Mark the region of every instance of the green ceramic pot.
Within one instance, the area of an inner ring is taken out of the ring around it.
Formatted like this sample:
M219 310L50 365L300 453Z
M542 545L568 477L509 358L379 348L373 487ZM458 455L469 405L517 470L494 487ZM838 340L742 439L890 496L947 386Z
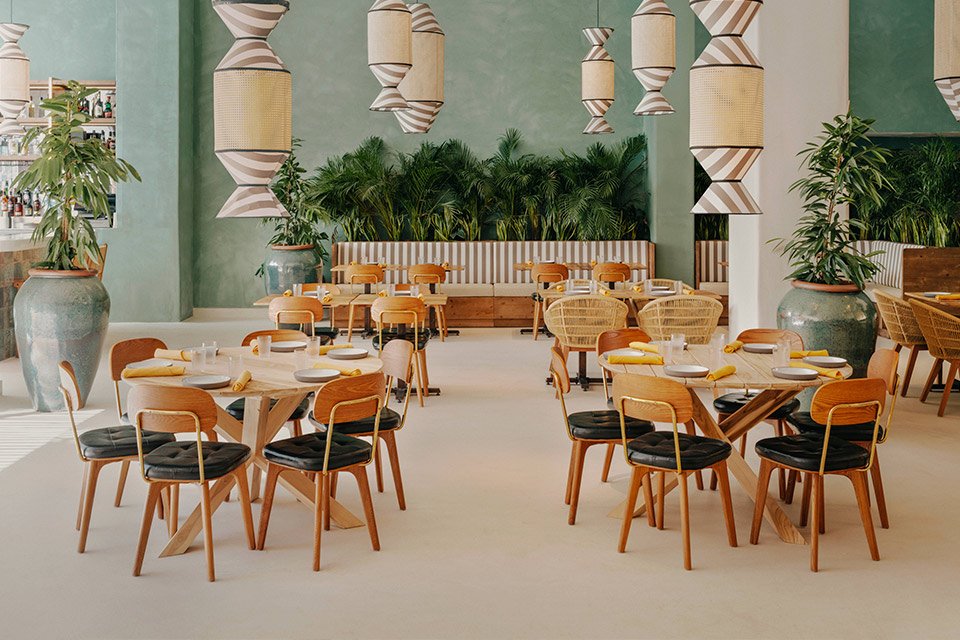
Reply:
M316 283L320 281L319 277L323 264L317 258L313 245L298 245L294 246L278 245L272 245L269 249L264 265L264 281L267 295L280 294L287 290L291 289L294 284Z
M65 408L60 390L59 363L65 359L73 365L79 386L81 402L85 402L97 372L109 322L110 300L108 293L94 271L60 271L33 269L14 299L14 320L17 345L23 374L33 407L36 411L51 411Z

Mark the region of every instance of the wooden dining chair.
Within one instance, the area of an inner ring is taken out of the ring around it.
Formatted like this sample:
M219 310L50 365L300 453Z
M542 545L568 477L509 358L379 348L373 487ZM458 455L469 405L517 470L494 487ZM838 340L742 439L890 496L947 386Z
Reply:
M396 433L404 427L412 388L412 367L414 351L413 343L400 339L391 341L385 345L380 354L383 365L381 369L386 376L387 394L397 380L407 383L402 415L384 405L379 416L380 423L379 436L387 450L400 510L405 510L406 506L396 442ZM374 427L373 416L364 419L338 424L337 432L357 437L373 437ZM379 446L375 453L375 467L378 493L383 493L382 459ZM317 429L323 431L327 428L325 424L317 420L311 411L309 418ZM336 497L337 474L333 473L331 496Z
M378 265L356 264L358 265L348 265L345 275L346 282L351 285L351 291L352 293L355 285L378 285L384 282L384 270Z
M447 274L446 270L443 266L431 264L421 264L408 267L407 276L410 284L422 285L430 292L429 287L433 286L436 293L440 293L440 285L446 282ZM439 330L441 341L445 341L447 331L445 311L443 305L430 305L429 309L434 312Z
M249 333L242 339L241 346L254 346L258 337L265 335L270 335L273 341L307 341L309 337L303 332L299 330L281 329L270 329L266 330L260 330Z
M378 331L373 340L373 347L380 352L386 344L397 339L409 341L415 346L415 372L417 380L417 392L419 405L424 407L423 398L429 394L429 378L427 370L426 347L430 338L430 334L426 327L427 310L422 300L414 297L388 297L377 297L370 310Z
M317 391L312 415L327 426L326 430L267 444L262 451L268 465L266 483L257 542L257 549L264 549L278 476L284 469L305 472L313 476L315 485L314 513L313 571L319 571L322 529L329 529L331 486L331 473L350 472L356 477L362 500L368 529L373 549L378 552L380 545L366 468L373 461L379 438L380 423L386 395L386 375L382 372L334 380ZM372 444L353 436L339 432L342 424L373 418Z
M837 380L821 386L814 395L811 406L811 416L814 421L825 425L824 433L802 433L759 440L754 447L761 460L750 542L757 545L770 476L774 468L783 467L805 474L805 495L813 493L812 511L810 569L818 572L818 549L823 511L823 482L825 475L845 475L853 484L872 559L879 560L879 553L870 509L867 473L875 462L876 449L887 386L883 380L868 378L852 380ZM873 426L869 447L865 448L834 435L833 428L869 423Z
M188 387L138 385L131 390L128 399L129 410L135 421L142 477L149 485L135 561L133 576L140 575L152 522L152 514L162 493L169 497L172 506L177 504L176 495L181 484L200 484L201 493L202 523L208 580L215 581L211 517L210 482L232 475L239 489L241 512L249 548L256 549L246 472L247 463L252 454L250 447L239 443L202 441L203 432L211 432L217 423L217 407L211 395L204 390ZM197 440L169 442L146 453L143 446L148 430L162 434L194 433ZM177 515L175 506L168 515L168 532L172 536L176 532Z
M286 341L308 341L308 336L303 332L298 330L280 329L262 330L250 333L243 338L241 346L252 346L260 335L270 335L273 342ZM309 396L301 402L291 414L287 421L292 423L292 436L302 435L302 422L306 417L309 411ZM235 419L242 422L245 415L245 398L238 398L225 407L225 411ZM272 410L279 400L271 398L269 407Z
M315 324L313 330L313 335L319 335L328 337L332 343L340 334L340 330L336 328L335 313L335 307L331 305L329 308L329 326L324 326L321 324ZM322 291L326 291L329 296L337 296L342 295L342 290L338 285L331 283L308 283L303 285L303 294Z
M309 326L309 335L314 336L316 324L322 320L324 313L323 303L319 299L309 296L279 296L270 301L268 311L269 319L275 323L276 329L282 329L281 324L292 325L299 325L301 331L306 334ZM320 336L324 343L332 341L332 335Z
M928 350L925 338L912 308L908 302L876 289L874 293L877 307L891 340L896 344L896 351L906 348L910 350L909 358L903 381L901 392L905 398L919 352Z
M683 294L656 299L646 304L640 312L639 316L642 328L655 340L669 340L673 333L683 333L689 345L703 345L708 344L716 329L724 306L716 300L705 296L689 295Z
M625 283L630 280L631 274L631 270L629 266L625 264L616 262L603 262L595 265L592 271L593 279L600 282L613 286L617 283Z
M675 280L663 278L653 278L651 281L651 286L658 287L669 287L670 289L674 289L677 281ZM694 291L694 288L685 283L681 283L681 289L683 292Z
M117 426L94 429L79 434L73 411L81 409L83 405L73 366L66 360L59 364L60 390L63 396L78 455L84 464L84 470L76 524L76 528L80 533L77 552L84 553L98 478L102 468L113 462L121 462L123 466L115 506L118 506L129 461L138 459L138 448L136 430L132 424L122 424ZM174 441L174 435L163 433L144 432L142 447L149 452L160 446Z
M614 399L620 414L622 442L627 463L632 469L630 486L624 512L618 548L621 553L625 551L640 486L644 484L649 523L653 526L651 515L650 473L658 473L658 497L656 511L656 528L663 529L664 519L665 474L671 472L677 475L680 491L684 567L688 570L692 569L690 538L687 476L697 470L713 469L719 478L721 498L729 545L736 548L737 542L726 461L732 450L730 444L722 440L681 433L677 425L693 420L693 403L687 388L673 380L635 374L621 373L614 377L613 384ZM672 431L654 431L630 440L625 427L627 418L647 420L653 423L663 423L672 425Z
M941 418L944 414L953 383L960 369L960 319L922 302L911 300L909 302L915 314L931 355L936 359L920 397L920 402L925 402L938 372L942 372L943 363L950 364L948 376L943 380L944 388L938 414Z
M605 444L610 448L622 443L620 417L616 410L586 411L568 414L565 404L564 395L570 391L571 387L565 359L560 349L554 346L551 350L551 373L560 403L568 437L572 443L571 455L566 487L565 504L569 505L568 524L575 525L586 452L592 445ZM630 418L624 422L627 438L632 439L650 432L654 429L653 424L644 420Z
M590 382L601 382L603 379L590 379L587 375L587 352L595 352L598 336L606 331L627 328L628 307L625 303L610 296L602 295L575 295L558 299L547 308L544 318L548 330L555 336L556 345L560 347L565 359L571 351L579 353L578 382L584 390L589 389Z
M532 295L534 301L533 334L534 340L537 340L539 334L541 319L544 313L545 301L541 294L541 290L545 284L551 284L563 282L569 279L569 270L567 266L563 264L536 264L531 269L531 278L536 287L536 289Z

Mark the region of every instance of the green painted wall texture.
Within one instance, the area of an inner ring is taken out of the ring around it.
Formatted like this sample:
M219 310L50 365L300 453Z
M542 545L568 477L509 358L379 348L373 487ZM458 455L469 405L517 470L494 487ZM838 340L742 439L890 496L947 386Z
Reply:
M31 75L33 80L41 80L51 76L63 79L90 80L113 80L116 73L117 28L116 13L118 0L20 0L13 3L13 20L31 26L20 42L31 61ZM0 5L0 19L6 21L10 18L9 4L3 1Z

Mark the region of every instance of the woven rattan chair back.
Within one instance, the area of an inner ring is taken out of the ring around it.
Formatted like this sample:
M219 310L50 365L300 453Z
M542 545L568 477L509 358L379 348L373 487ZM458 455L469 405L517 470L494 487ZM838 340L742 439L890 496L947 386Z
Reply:
M913 310L928 347L930 354L934 357L949 361L954 361L960 359L960 319L921 302L912 300L909 303Z
M553 303L547 310L544 317L547 328L554 334L562 346L578 350L593 350L599 335L607 330L626 328L628 306L621 301L606 295L583 295L563 298Z
M904 346L925 345L926 341L915 314L909 303L901 299L880 291L874 291L877 306L891 339L896 343Z
M687 343L697 345L708 344L717 327L723 308L721 303L711 298L686 294L661 298L650 302L642 310L640 316L641 327L654 340L670 339L672 333L684 333Z

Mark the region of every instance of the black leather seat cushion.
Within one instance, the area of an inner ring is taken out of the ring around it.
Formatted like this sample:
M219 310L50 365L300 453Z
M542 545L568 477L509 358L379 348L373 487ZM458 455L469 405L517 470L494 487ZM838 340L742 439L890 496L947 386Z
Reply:
M733 414L749 402L754 396L750 398L745 398L743 392L735 392L720 396L714 400L713 406L720 414ZM794 398L783 405L767 417L767 419L785 419L799 408L800 404L799 399Z
M612 410L588 411L575 413L568 416L568 420L573 437L585 440L603 440L622 439L619 412ZM626 437L631 440L654 430L654 425L648 421L627 417L625 419Z
M309 472L318 472L323 470L324 455L327 439L326 433L318 432L270 443L264 447L263 454L266 460L286 467ZM332 438L328 470L335 470L362 463L370 459L372 446L364 440L340 433L335 431Z
M429 341L430 337L429 331L419 331L417 337L412 330L408 329L402 332L398 332L395 330L386 330L382 333L384 345L395 339L402 339L414 343L416 337L415 349L418 351L424 349ZM380 350L380 335L374 334L372 342L374 349Z
M324 325L314 325L314 334L319 337L328 339L338 337L340 334L340 328L332 327Z
M243 421L244 416L245 402L245 398L240 398L229 404L226 408L227 413L237 420ZM301 420L309 413L310 397L308 396L297 406L288 419L288 420ZM270 399L270 409L272 410L278 401L275 399Z
M630 460L636 464L664 469L676 469L676 451L673 431L654 431L637 438L626 444ZM679 433L679 444L682 468L686 471L705 468L726 459L731 453L731 445L721 440L699 436Z
M822 434L803 433L793 435L764 439L756 443L756 451L761 457L802 470L815 472L819 470L824 442ZM831 436L828 443L825 471L833 471L858 468L865 466L869 458L869 450L845 440Z
M113 427L101 428L84 432L79 435L80 446L84 457L90 459L105 459L132 456L138 456L138 450L136 430L132 425L122 425ZM158 433L144 430L142 435L144 452L147 453L165 444L175 442L175 435L166 433Z
M199 481L200 473L196 442L183 441L163 445L144 457L144 467L147 478L157 480ZM238 468L251 457L251 449L246 445L236 443L216 442L203 442L202 448L205 480L210 480L222 477Z
M351 435L372 433L374 431L375 421L374 416L356 421L336 424L334 429L335 433L341 433ZM381 410L380 426L379 427L380 431L389 431L397 429L401 426L401 418L400 414L386 407ZM311 410L308 416L311 423L319 430L326 431L326 425L316 420Z
M835 436L851 442L869 442L873 439L874 422L869 422L850 425L831 425L831 437ZM825 432L826 426L813 420L809 412L796 412L787 418L787 422L802 433L817 433L822 436ZM884 433L882 424L878 431L878 438L882 440Z

